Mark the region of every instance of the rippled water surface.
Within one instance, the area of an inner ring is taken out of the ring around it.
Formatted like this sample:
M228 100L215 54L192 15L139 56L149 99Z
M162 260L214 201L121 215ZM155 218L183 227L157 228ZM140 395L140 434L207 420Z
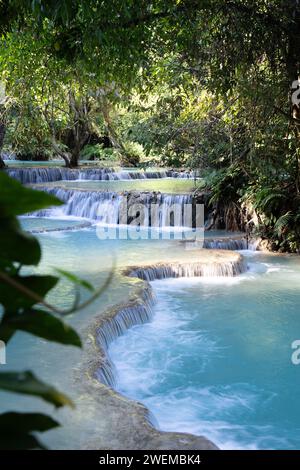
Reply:
M300 403L298 398L300 386L300 368L291 363L291 342L300 338L300 268L299 257L269 256L247 252L249 271L236 279L184 279L156 281L152 284L157 296L153 321L148 324L133 328L111 345L110 352L118 371L118 389L123 393L144 403L149 407L162 429L183 431L206 435L223 448L300 448ZM106 279L115 258L116 269L113 281L102 297L83 311L66 318L84 337L86 326L107 307L125 300L133 288L126 279L121 280L117 272L118 267L187 257L183 244L177 241L140 239L99 240L94 226L76 231L59 230L38 235L43 249L43 258L39 272L53 272L53 268L58 267L69 270L99 286ZM75 379L83 355L79 349L52 344L23 333L17 333L7 348L7 361L10 370L31 369L43 379L68 393L76 403L76 411L63 410L58 412L42 402L29 397L0 393L0 411L15 409L22 411L46 411L64 424L62 428L46 433L42 440L52 448L76 448L89 437L95 438L101 432L101 422L95 418L98 404L79 394ZM21 221L27 230L36 227L65 228L80 221L33 218ZM69 306L74 298L74 292L69 284L63 280L48 299L63 307Z
M110 346L110 355L117 368L118 378L118 389L123 393L144 403L153 413L161 429L171 431L184 431L207 436L222 448L277 449L300 449L300 368L291 363L291 343L300 336L300 267L299 258L267 257L258 254L249 258L249 271L237 278L227 279L175 279L152 282L157 298L154 318L151 323L134 327Z

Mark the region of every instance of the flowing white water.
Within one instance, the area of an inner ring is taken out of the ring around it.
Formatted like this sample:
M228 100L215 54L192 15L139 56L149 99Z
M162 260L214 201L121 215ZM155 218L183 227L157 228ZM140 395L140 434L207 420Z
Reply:
M241 250L247 250L250 245L250 250L252 246L245 237L236 239L231 239L229 236L228 239L217 240L212 240L208 239L204 241L203 248L211 249L234 250L232 251Z
M53 216L68 215L95 220L104 224L125 224L129 222L130 208L133 209L131 216L133 219L136 215L134 208L140 213L140 225L164 227L173 225L181 227L183 225L185 205L193 205L193 196L189 194L174 195L147 193L131 193L124 195L113 192L101 191L87 191L67 190L60 188L50 188L46 187L41 189L54 195L66 203L62 207L43 210L36 212L35 216L48 217Z
M147 266L139 268L134 268L130 274L132 276L149 281L171 278L192 277L206 277L210 278L221 277L233 277L244 272L247 269L243 259L239 261L215 263L208 264L199 262L181 263L162 263L155 265Z
M172 170L150 171L119 171L112 168L80 169L54 168L49 167L45 168L9 168L7 171L9 175L24 184L41 183L58 181L63 180L120 180L143 179L149 178L153 179L170 177L177 178L194 178L193 174L189 172L180 172Z
M254 253L249 261L251 269L247 274L231 277L242 272L242 267L224 266L217 273L215 267L205 269L195 263L188 264L183 246L172 242L118 240L102 241L97 238L94 230L61 233L58 238L45 227L42 237L47 268L56 264L94 282L102 279L110 263L110 251L117 250L119 266L155 263L153 268L134 269L132 274L146 280L161 279L152 283L157 299L155 306L149 291L136 303L123 305L115 320L102 325L99 339L106 348L118 337L109 350L118 373L117 387L123 393L144 403L154 414L161 428L206 435L223 448L296 448L300 439L296 416L300 416L296 390L300 387L298 368L290 369L290 344L299 328L298 311L300 305L298 292L299 272L285 260L280 264L275 257L265 262L257 262ZM21 334L9 351L9 362L17 369L22 368L25 353L32 368L37 370L46 381L54 381L75 396L74 383L69 383L69 371L76 367L79 357L73 350L64 352L64 369L57 370L56 364L61 360L61 349L31 339L29 345ZM126 196L114 192L78 191L55 188L48 189L66 202L62 208L39 212L40 216L69 216L83 217L104 223L118 224L120 205ZM75 418L67 418L67 427L58 431L52 442L56 446L78 446L78 437L74 431L75 420L80 421L80 431L88 433L97 428L100 434L103 429L93 421L94 405L89 409L92 416L86 419L87 409L79 396ZM70 320L83 327L106 306L127 299L129 287L118 279L95 305ZM155 195L160 207L160 221L162 225L169 224L170 207L177 202L181 215L183 206L190 201L191 195L162 195ZM227 239L205 240L210 248L250 248L244 239ZM112 385L116 377L112 363L108 360L99 372L99 379ZM63 303L72 301L72 292L62 287L55 297L55 302ZM136 198L147 207L151 205L154 195L145 193ZM182 264L169 262L171 257L182 256ZM186 279L164 279L165 277L190 276ZM65 230L71 227L67 222L60 227ZM147 226L148 214L143 221ZM199 279L195 275L209 277ZM8 398L8 407L13 406Z
M148 282L142 290L142 294L134 300L121 307L116 307L110 314L109 319L103 321L98 329L98 342L101 349L104 353L104 359L97 375L101 382L111 386L115 386L115 370L108 353L108 348L112 341L123 334L130 328L138 324L143 324L149 321L152 317L152 309L154 302L154 297L153 292ZM123 273L125 275L149 281L156 279L165 279L173 277L205 277L212 278L233 277L243 272L247 269L244 259L240 257L233 261L229 261L210 263L204 262L172 263L168 262L149 267L131 268L126 269Z
M155 416L161 429L169 431L183 431L206 436L222 448L299 448L300 432L298 421L300 410L297 390L300 385L299 371L291 362L291 343L299 330L299 307L300 303L299 284L300 267L297 259L277 258L257 254L255 258L249 258L249 272L233 278L198 278L158 280L151 283L158 301L154 306L152 322L134 327L110 345L109 353L117 371L117 389L124 394L144 403Z
M18 332L7 346L7 367L11 370L19 370L30 369L45 382L53 384L72 398L76 405L75 409L54 410L50 405L33 397L0 392L0 412L12 410L47 413L63 425L38 437L50 448L69 449L82 448L90 438L94 444L94 449L103 444L106 435L105 448L109 445L109 440L112 433L117 433L118 423L114 428L105 426L104 419L107 413L118 422L119 418L107 402L98 397L94 399L87 393L83 393L82 388L88 379L82 368L83 350L45 341L24 332ZM97 238L95 226L88 229L40 233L38 237L42 245L43 257L42 262L38 269L39 273L56 274L54 267L65 269L88 281L98 288L104 283L111 269L113 254L117 264L117 269L110 285L100 297L85 309L64 319L78 331L84 342L87 338L86 327L96 324L96 319L108 309L114 308L115 304L126 304L129 297L135 293L137 285L142 283L131 278L122 278L117 274L118 270L130 265L155 263L180 259L186 262L193 259L193 254L184 250L182 244L173 240L153 239L145 239L133 240L124 238L104 240ZM63 279L47 299L51 303L62 308L69 308L74 302L74 290L67 279ZM67 222L52 219L48 224L54 228L66 228ZM31 218L26 221L26 229L35 229L38 219ZM97 359L97 351L94 349L92 360ZM86 298L83 291L82 301ZM78 369L82 370L82 375L78 373ZM41 225L45 222L41 217Z

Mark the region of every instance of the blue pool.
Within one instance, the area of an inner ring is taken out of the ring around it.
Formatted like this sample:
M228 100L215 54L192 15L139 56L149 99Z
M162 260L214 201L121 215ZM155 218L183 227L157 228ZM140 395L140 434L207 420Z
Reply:
M117 371L117 390L129 397L145 404L152 413L154 422L161 430L180 431L206 436L221 448L300 449L300 403L298 397L300 386L300 366L293 365L291 343L300 337L300 289L300 258L296 256L276 256L245 252L249 269L246 273L234 278L195 278L154 281L152 285L157 297L153 319L150 323L134 327L111 344L109 352ZM112 283L102 296L85 310L66 319L85 337L87 325L93 323L95 317L108 308L127 299L133 287L127 279L118 277L118 268L130 265L153 263L165 260L193 257L193 250L184 250L184 244L174 240L98 240L94 225L76 231L77 221L66 219L23 219L23 224L28 230L43 227L46 231L38 235L43 248L43 259L38 271L53 272L53 268L58 267L71 271L99 286L103 283L115 258L116 272ZM99 404L80 392L74 378L81 367L82 352L75 348L52 344L19 331L7 347L7 360L10 370L31 369L46 382L50 382L70 395L76 403L76 411L65 409L58 412L48 405L31 397L0 392L1 411L14 409L50 413L64 425L43 435L43 442L51 448L78 448L89 438L98 439L103 432L101 418L97 415ZM48 299L63 307L70 305L75 294L68 282L61 282ZM74 224L75 230L65 230ZM217 232L218 236L227 235Z
M210 279L198 278L155 281L152 284L157 296L153 321L148 324L134 327L112 344L109 352L117 370L118 378L117 387L120 392L144 403L152 412L159 427L168 431L183 431L206 436L223 449L300 449L300 367L291 363L291 343L300 337L300 292L299 288L300 270L300 259L256 254L248 259L249 271L237 278L225 279L220 278Z

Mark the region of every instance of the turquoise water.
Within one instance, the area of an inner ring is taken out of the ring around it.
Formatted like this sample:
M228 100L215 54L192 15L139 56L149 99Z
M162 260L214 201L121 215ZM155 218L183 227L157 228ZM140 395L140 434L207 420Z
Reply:
M114 258L116 263L115 274L109 287L100 298L83 311L68 316L65 320L74 327L85 339L86 328L94 322L94 318L110 306L126 300L132 291L133 287L130 281L119 279L117 269L131 264L155 262L177 256L183 252L182 244L171 240L99 240L94 226L80 231L68 231L46 232L38 235L43 251L43 258L38 272L55 274L55 267L68 270L89 281L97 288L103 284L112 268ZM80 349L48 342L19 331L7 346L7 364L2 370L32 370L44 381L52 384L69 395L77 405L74 411L67 408L57 411L42 401L28 396L16 395L0 392L0 412L11 410L34 412L45 412L51 415L64 426L44 434L39 437L49 448L66 449L75 449L85 444L88 439L98 439L103 432L101 416L97 415L99 404L87 396L83 398L76 382L76 375L84 355ZM62 281L47 299L62 307L70 307L74 299L74 290L67 281ZM65 221L54 220L49 223L59 227L64 227ZM28 227L34 222L34 218L27 221Z
M85 229L90 227L97 222L80 217L60 215L62 216L41 217L31 216L30 217L24 216L20 217L19 220L22 228L27 231L37 233L41 232L77 230ZM215 240L220 240L239 239L245 237L245 234L241 232L227 232L224 230L214 230L210 231L206 231L204 236L206 241ZM127 234L129 238L161 238L167 239L167 233L158 232L155 228L142 228L139 233L128 229ZM194 241L195 233L190 229L187 228L183 230L179 229L175 229L174 232L170 231L170 239L179 233L180 237L182 236L183 249L189 250L195 248L194 244L190 245L185 242ZM126 228L124 227L117 229L117 225L115 231L112 226L110 231L114 234L119 234L121 238L126 232ZM198 237L199 242L201 242L200 233ZM97 230L97 224L92 230ZM101 224L99 227L103 228Z
M118 371L118 389L127 395L143 402L150 408L161 428L207 435L222 448L300 448L300 406L297 398L300 382L300 368L291 364L291 341L300 338L299 294L300 262L297 257L255 255L249 258L250 272L236 279L183 279L159 281L153 283L158 299L153 322L132 329L113 344L110 350ZM191 251L185 251L182 243L171 240L130 239L126 240L98 240L94 226L82 230L47 232L37 235L43 247L43 259L38 271L52 273L55 267L66 269L90 281L97 287L101 285L112 268L113 259L117 260L113 282L102 296L85 310L66 318L84 338L87 325L93 323L94 318L108 307L126 299L134 287L124 278L121 283L117 271L118 267L193 256ZM50 448L79 448L88 438L95 439L102 433L101 416L97 415L98 404L79 393L75 378L82 359L82 350L50 343L23 333L17 333L7 348L7 370L31 369L45 381L53 384L70 395L76 403L75 411L66 409L57 411L38 399L0 392L0 410L39 411L50 413L63 424L62 428L43 434L42 439ZM52 293L49 300L65 308L72 303L74 291L64 280ZM31 229L37 226L63 228L80 221L30 218L21 222Z
M195 189L195 183L193 179L163 178L159 179L146 179L106 181L95 181L91 180L87 181L82 180L72 181L61 181L50 183L42 184L43 186L52 187L61 187L67 189L72 189L94 191L94 190L119 192L128 191L158 191L162 193L168 193L177 194L190 192Z
M291 363L291 343L300 337L300 292L299 288L300 270L300 258L268 257L259 254L249 258L249 272L235 279L178 279L155 281L152 285L157 295L154 318L151 323L133 328L113 343L109 352L118 372L118 390L128 396L144 403L152 412L160 428L169 431L183 431L206 436L224 449L300 449L300 368Z
M62 230L73 229L82 227L83 223L84 224L88 222L81 219L75 220L71 218L66 219L39 217L20 217L20 222L23 229L27 231L36 231L40 232L54 230Z

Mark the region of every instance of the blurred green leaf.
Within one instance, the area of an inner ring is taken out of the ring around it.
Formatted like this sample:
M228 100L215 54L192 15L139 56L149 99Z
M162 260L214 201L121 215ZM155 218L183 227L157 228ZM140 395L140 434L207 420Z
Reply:
M0 450L44 450L47 448L42 444L41 444L37 438L29 433L19 434L17 432L13 434L7 434L6 432L2 432L0 427L1 436L0 443Z
M12 412L8 412L0 415L0 425L1 435L6 434L23 434L28 433L34 431L43 432L54 428L59 426L59 423L49 416L39 413L26 413Z
M67 405L72 407L74 406L72 402L68 397L51 386L41 381L30 371L26 371L22 372L4 372L0 373L0 389L16 393L30 395L39 397L58 408Z
M37 265L41 257L41 249L38 240L28 233L22 231L18 222L15 218L6 217L2 219L0 214L0 244L1 248L0 261L0 266L4 264L12 261L27 265Z
M2 337L4 341L7 341L6 335L9 335L16 330L22 330L47 340L63 344L81 347L81 341L79 336L75 330L54 315L42 310L33 309L20 314L6 313L0 325L0 337Z
M45 192L35 190L25 187L20 183L7 175L4 171L0 171L0 219L23 214L45 208L51 206L63 205L61 201L55 197ZM12 199L12 192L14 196Z
M23 309L28 308L39 302L26 294L26 290L32 291L43 299L48 292L50 290L56 285L59 279L57 277L46 275L43 276L33 275L31 276L11 276L11 280L16 282L24 288L24 291L18 290L12 285L6 284L3 280L0 284L0 303L11 312L16 311L21 308Z

